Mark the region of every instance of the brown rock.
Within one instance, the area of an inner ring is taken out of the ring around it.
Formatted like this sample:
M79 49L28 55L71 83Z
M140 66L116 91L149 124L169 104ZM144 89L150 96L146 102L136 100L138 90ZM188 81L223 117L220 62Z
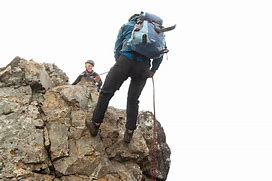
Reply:
M91 137L85 126L85 119L90 119L93 110L98 98L97 88L91 83L82 82L77 85L68 85L69 80L65 73L60 70L56 65L48 64L41 64L16 57L12 62L0 70L0 180L30 180L81 181L89 180L110 181L129 180L131 181L150 180L152 174L151 170L152 166L151 164L153 152L153 115L149 112L141 112L139 115L139 124L130 144L123 143L123 137L125 129L125 111L111 107L107 110L99 135L95 137ZM166 180L170 165L170 150L166 142L165 134L159 122L156 122L157 126L157 133L156 166L155 170L157 179Z

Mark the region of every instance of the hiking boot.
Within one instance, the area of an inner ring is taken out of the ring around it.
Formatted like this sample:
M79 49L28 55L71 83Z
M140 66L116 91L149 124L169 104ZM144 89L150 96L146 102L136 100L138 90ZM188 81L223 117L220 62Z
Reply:
M97 136L97 135L99 131L100 123L96 123L90 120L85 120L86 127L87 127L92 137L93 135L93 137Z
M124 134L124 138L123 139L125 143L130 143L131 140L133 136L134 130L132 130L126 129L125 133Z

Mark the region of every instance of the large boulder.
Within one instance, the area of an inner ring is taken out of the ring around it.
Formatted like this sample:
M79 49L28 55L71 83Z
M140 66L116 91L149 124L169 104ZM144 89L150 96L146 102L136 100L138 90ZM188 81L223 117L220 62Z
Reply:
M85 119L90 119L98 98L98 92L93 82L87 82L76 85L69 85L67 75L54 64L41 64L17 57L5 67L0 69L0 180L50 180L71 181L76 180L80 181L91 180L110 181L127 180L132 181L157 179L158 180L166 180L170 165L170 150L167 144L163 129L156 120L156 142L154 142L153 122L153 114L149 112L140 112L138 128L135 132L131 143L127 144L122 141L125 129L125 111L112 107L108 108L98 136L92 138L85 126Z

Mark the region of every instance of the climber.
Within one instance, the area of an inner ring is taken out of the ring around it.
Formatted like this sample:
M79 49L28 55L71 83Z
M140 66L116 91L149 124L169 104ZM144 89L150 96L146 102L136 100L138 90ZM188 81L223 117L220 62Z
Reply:
M163 55L158 58L149 58L143 55L132 50L130 46L126 43L132 36L133 30L135 25L140 18L140 14L135 14L130 17L127 23L123 25L119 31L115 44L114 55L116 62L110 70L105 80L105 82L101 90L97 104L94 110L93 115L91 120L86 120L86 125L90 132L92 136L96 136L99 132L99 128L102 122L110 100L113 96L116 90L118 90L126 79L131 78L127 96L126 121L126 128L123 139L124 143L130 143L133 136L134 131L136 127L138 113L139 97L146 83L147 78L152 78L159 67L163 59ZM152 67L150 68L151 59L152 59Z
M93 68L95 64L93 60L88 60L85 62L85 66L86 70L80 74L77 78L72 84L73 85L75 85L79 83L82 79L82 78L86 78L84 79L94 82L96 84L98 92L99 92L101 87L102 83L101 77L95 72L94 72Z

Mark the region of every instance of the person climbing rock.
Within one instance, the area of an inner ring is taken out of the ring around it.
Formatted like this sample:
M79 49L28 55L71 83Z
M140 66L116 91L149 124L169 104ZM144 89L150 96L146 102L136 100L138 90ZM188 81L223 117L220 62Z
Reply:
M127 96L126 117L126 128L123 139L127 143L131 142L134 132L137 127L137 122L139 103L139 98L148 78L152 78L159 67L163 59L163 53L166 53L166 48L165 44L162 45L164 49L159 51L155 58L149 55L151 49L146 49L147 52L143 49L140 54L137 50L138 47L134 46L132 37L132 33L135 33L135 24L144 23L146 22L142 20L148 20L146 23L153 23L149 26L152 27L155 23L162 27L162 20L155 15L142 13L140 14L135 14L129 18L128 22L120 28L115 44L114 55L116 62L110 70L106 78L100 93L97 104L94 110L91 120L86 120L86 125L92 136L96 136L98 134L100 125L103 121L108 105L116 90L119 90L124 81L131 77ZM163 38L161 42L164 43L164 36L162 36L157 38ZM158 34L153 28L152 33ZM143 37L147 43L146 37ZM137 31L139 31L138 27Z
M102 81L100 76L93 70L93 68L95 64L93 60L87 60L85 63L85 71L82 72L72 84L72 85L76 85L77 84L84 78L86 80L94 82L96 84L98 92L100 91L102 85Z

